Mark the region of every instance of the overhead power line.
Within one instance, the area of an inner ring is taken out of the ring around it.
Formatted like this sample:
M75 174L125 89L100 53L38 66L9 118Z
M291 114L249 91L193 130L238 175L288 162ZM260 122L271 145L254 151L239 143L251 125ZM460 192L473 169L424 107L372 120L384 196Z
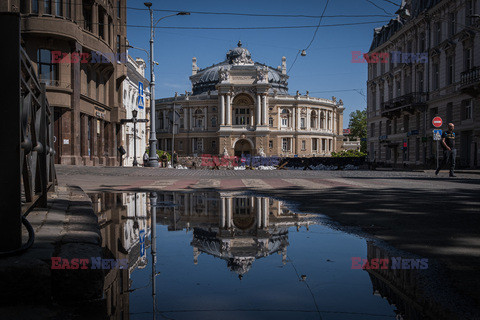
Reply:
M288 70L287 73L289 73L295 64L298 58L298 54L299 55L301 51L303 56L304 52L309 49L314 40L319 28L325 13L329 2L329 0L327 0L323 11L320 17L319 22L317 26L310 42L306 48L302 50L299 50L296 55L292 64Z
M249 13L227 12L213 12L201 11L179 10L156 9L152 9L153 11L162 12L172 12L172 13L184 11L189 12L193 14L218 15L227 15L246 16L269 17L278 17L285 18L283 17L292 18L317 18L315 19L321 18L321 16L315 15L290 14L269 14ZM380 14L372 14L356 15L343 14L339 15L324 15L323 18L341 18L364 17L391 17L395 15L391 14L384 15ZM149 9L139 8L127 7L127 9L138 10L147 10Z
M317 15L291 14L270 14L254 13L246 12L248 13L234 12L225 12L203 11L193 11L186 9L179 10L169 9L152 9L152 11L159 12L177 13L180 12L188 12L192 14L215 15L228 15L241 16L264 17L294 18L312 18L317 19L321 17ZM376 17L386 17L391 18L396 15L390 14L385 15L383 14L340 14L338 15L325 15L324 18L353 18ZM139 11L147 11L150 9L141 7L121 6L108 6L113 9L124 8ZM84 5L81 3L72 3L66 0L54 3L62 3L63 5L80 6ZM51 9L53 13L55 9L53 5ZM387 1L389 0L382 0ZM394 4L393 2L390 3Z
M389 15L393 15L393 14L388 12L383 8L378 5L372 1L370 0L366 0L366 1L374 6L379 9L383 11L387 14Z
M173 29L196 30L258 30L281 29L298 29L317 28L317 25L301 25L297 26L267 26L245 27L196 27L174 26L155 26L154 29ZM336 27L357 25L372 24L377 24L386 23L389 21L370 21L366 22L346 23L324 25L318 26L322 28L325 27ZM131 25L127 24L123 26L135 28L150 28L150 26L142 25ZM76 22L82 22L85 20L76 20ZM99 23L92 23L90 24L101 24Z
M389 0L382 0L382 1L392 4L396 6L400 6L400 4L394 2Z

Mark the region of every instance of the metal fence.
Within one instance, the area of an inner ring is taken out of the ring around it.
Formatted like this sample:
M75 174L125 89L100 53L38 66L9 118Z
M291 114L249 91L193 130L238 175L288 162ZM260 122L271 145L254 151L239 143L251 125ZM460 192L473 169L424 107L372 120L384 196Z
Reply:
M0 18L0 29L10 31L4 35L4 50L0 51L0 68L9 78L2 96L2 110L3 114L0 121L0 139L3 151L0 200L2 207L0 214L0 256L7 252L17 252L25 247L22 243L22 233L21 224L26 225L30 235L28 245L32 243L33 233L25 217L34 207L47 207L47 193L56 183L56 175L54 166L53 133L53 113L46 98L45 85L39 82L34 66L23 49L20 45L20 15L13 13L1 13Z

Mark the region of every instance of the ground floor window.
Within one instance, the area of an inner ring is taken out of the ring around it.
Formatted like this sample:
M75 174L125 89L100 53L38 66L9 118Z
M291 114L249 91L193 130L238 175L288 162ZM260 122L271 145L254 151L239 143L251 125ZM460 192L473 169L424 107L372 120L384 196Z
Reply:
M192 148L194 153L201 152L203 151L203 139L199 138L193 138L192 141Z
M269 148L273 148L273 140L269 140Z
M301 143L302 147L302 151L306 150L306 141L304 140L303 139Z
M282 151L291 151L291 138L282 138Z
M313 138L312 141L312 151L318 151L318 140L317 138Z

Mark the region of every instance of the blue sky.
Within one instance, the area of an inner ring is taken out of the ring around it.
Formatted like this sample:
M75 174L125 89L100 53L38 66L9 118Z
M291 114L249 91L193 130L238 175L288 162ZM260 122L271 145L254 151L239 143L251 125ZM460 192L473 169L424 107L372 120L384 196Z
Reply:
M320 27L305 57L299 56L294 66L289 72L289 90L292 95L298 90L303 94L308 90L311 96L326 98L336 97L343 100L346 109L344 115L344 128L348 127L349 112L366 107L366 99L361 93L366 94L367 64L361 63L351 63L353 51L367 52L371 43L374 28L382 25L389 20L385 12L371 3L371 1L392 15L398 8L387 0L331 0L328 4L325 15L380 15L368 17L324 17L320 25L352 23L377 22L368 24L328 27ZM195 55L199 67L203 68L224 60L226 52L237 45L239 39L251 53L253 60L275 67L280 66L282 55L287 57L287 70L290 68L299 50L306 48L313 36L315 28L298 29L236 30L214 30L156 29L154 60L160 64L155 67L156 83L156 98L173 96L176 91L181 93L192 88L189 79L191 72L191 60ZM271 0L217 1L210 0L200 1L192 1L150 0L153 4L152 9L166 10L268 14L308 15L321 16L327 0L309 1L302 0L294 1ZM317 26L319 18L263 17L255 16L211 15L193 13L189 16L175 16L159 21L158 27L250 27L283 26ZM145 8L143 0L127 0L127 37L131 45L147 49L149 45L149 28L133 26L149 26L149 12L132 8ZM131 48L128 53L133 57L141 57L146 59L146 53ZM172 13L168 12L154 11L155 19ZM401 0L391 0L400 4Z

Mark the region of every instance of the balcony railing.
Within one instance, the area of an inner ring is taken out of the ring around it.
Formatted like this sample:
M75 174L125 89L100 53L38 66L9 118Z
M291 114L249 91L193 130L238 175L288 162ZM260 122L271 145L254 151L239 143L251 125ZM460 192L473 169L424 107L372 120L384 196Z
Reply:
M470 69L461 73L461 85L463 86L478 82L480 81L480 67L477 66Z
M400 111L404 108L411 108L417 106L424 105L426 102L426 93L420 92L411 93L391 99L381 104L381 108L382 114L387 113L393 111Z

